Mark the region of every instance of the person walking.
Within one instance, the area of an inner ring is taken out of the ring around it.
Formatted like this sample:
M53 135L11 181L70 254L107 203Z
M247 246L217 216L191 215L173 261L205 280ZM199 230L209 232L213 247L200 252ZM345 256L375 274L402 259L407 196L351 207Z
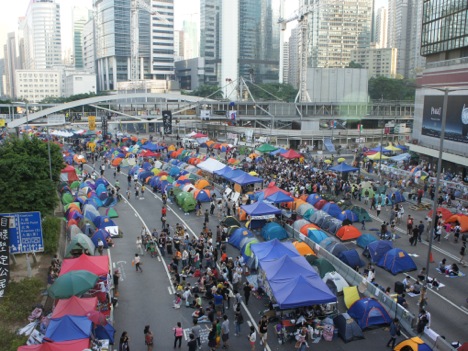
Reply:
M149 325L146 325L144 329L145 340L145 344L147 347L147 351L152 351L153 349L154 340L154 336L151 330Z
M252 288L248 282L246 282L243 289L244 290L244 294L245 302L246 306L248 306L248 304L250 296L252 289Z
M395 318L392 322L390 326L390 338L386 346L391 348L393 350L395 347L397 337L401 335L401 331L400 327L399 320L398 318Z
M377 217L379 217L381 212L381 205L379 202L376 207L376 211Z
M139 251L142 256L144 256L144 251L142 245L142 238L139 236L137 236L136 243L136 247L138 251Z
M120 338L119 345L119 351L130 351L129 344L129 339L127 331L123 331Z
M251 324L249 334L247 338L248 338L251 349L251 351L255 351L256 338L256 334L255 327L252 325Z
M206 209L204 215L204 223L206 226L209 222L209 214L208 209Z
M197 319L193 319L193 324L194 324L191 330L191 332L194 336L195 342L196 340L196 345L198 345L198 348L201 349L201 341L200 334L201 328L199 324L198 326L198 321Z
M439 243L440 242L442 231L442 225L440 224L438 224L435 229L434 236L434 242L436 239Z
M229 346L228 341L229 343L229 334L230 330L229 325L229 320L227 315L224 315L223 317L223 321L221 325L221 337L223 344L222 348L226 350Z
M264 345L265 348L266 346L267 341L268 325L268 320L266 315L263 315L258 324L258 328L260 339L260 345Z
M462 244L460 251L460 258L459 263L463 265L463 266L467 266L467 264L465 260L464 260L466 249L466 241L463 241Z
M143 272L143 271L141 267L141 259L138 253L136 253L133 261L135 265L136 272L141 271L139 272Z
M181 322L177 322L177 326L173 328L174 334L174 346L172 347L176 348L177 342L180 349L181 345L183 334L183 330L181 324Z
M241 329L241 325L244 321L244 319L241 310L240 304L238 304L235 310L235 323L234 321L235 327L235 336L240 336Z

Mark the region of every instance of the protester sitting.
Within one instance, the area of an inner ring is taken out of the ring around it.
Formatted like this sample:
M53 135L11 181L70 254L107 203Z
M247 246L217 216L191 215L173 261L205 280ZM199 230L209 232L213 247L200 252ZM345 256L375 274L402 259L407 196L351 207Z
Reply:
M421 283L417 280L410 288L408 291L416 295L420 294L421 290Z
M406 308L408 308L408 304L405 298L405 294L404 293L397 295L397 303Z
M173 308L178 309L180 309L182 300L180 295L178 294L176 294L175 297L173 304Z
M440 272L444 273L446 268L445 269L446 265L446 259L444 258L443 257L442 261L439 262L438 268Z
M450 276L458 276L459 272L459 268L457 264L455 263L454 262L446 272L447 275Z

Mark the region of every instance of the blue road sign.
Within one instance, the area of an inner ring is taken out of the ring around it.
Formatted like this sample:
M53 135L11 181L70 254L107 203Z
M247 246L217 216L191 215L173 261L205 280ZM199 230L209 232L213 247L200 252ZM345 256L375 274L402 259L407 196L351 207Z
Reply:
M0 216L5 216L10 217L9 226L10 224L9 236L10 254L23 253L40 252L44 251L44 247L42 229L41 216L40 212L25 212L23 213L12 213L0 214Z

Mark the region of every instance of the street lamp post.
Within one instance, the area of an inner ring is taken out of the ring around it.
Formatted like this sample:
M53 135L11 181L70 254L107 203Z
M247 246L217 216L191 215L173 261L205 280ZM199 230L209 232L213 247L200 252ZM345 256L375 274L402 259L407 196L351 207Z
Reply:
M47 127L47 139L48 153L49 171L50 180L53 181L52 174L52 168L51 155L50 144L50 140L49 127Z

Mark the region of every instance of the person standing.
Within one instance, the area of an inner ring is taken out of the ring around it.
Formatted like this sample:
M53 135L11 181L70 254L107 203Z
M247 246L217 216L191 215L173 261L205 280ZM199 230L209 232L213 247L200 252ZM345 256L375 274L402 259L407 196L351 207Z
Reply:
M196 351L197 347L197 342L194 334L192 332L189 336L189 340L187 344L188 348L188 351Z
M395 318L392 322L390 326L390 338L386 346L391 348L393 350L395 346L396 340L399 335L401 335L399 320L398 318Z
M254 325L250 326L250 330L249 334L247 338L248 338L251 349L251 351L255 351L256 337L256 333Z
M411 244L412 246L416 246L418 241L419 233L419 228L416 226L414 226L412 230Z
M440 240L442 232L442 226L440 223L436 226L434 236L434 242L436 239L439 243L440 241Z
M263 315L261 319L258 324L258 328L260 339L260 345L265 345L266 348L267 339L268 327L268 320L266 316L267 315Z
M460 258L459 262L464 266L468 265L464 259L466 250L466 241L463 241L462 244L460 251Z
M223 321L221 325L221 338L223 342L223 346L222 347L223 349L227 349L229 346L228 341L229 343L229 334L230 330L229 325L229 320L227 315L224 315L223 317Z
M174 334L174 347L175 349L178 341L179 346L178 346L180 349L183 335L183 330L181 324L181 322L177 322L177 326L173 328Z
M208 336L208 345L211 351L215 351L217 346L216 339L217 331L216 324L217 323L213 322L210 330Z
M119 347L119 351L130 351L129 344L129 340L128 333L125 331L123 331L121 337L120 336Z
M141 259L138 253L136 253L133 261L134 261L136 272L141 271L139 272L143 272L143 271L141 267Z
M194 324L191 330L192 335L194 335L194 338L196 342L196 345L198 345L198 348L201 349L201 345L200 332L201 328L199 324L198 326L198 321L197 319L193 319L193 324ZM190 351L190 349L188 350Z
M121 275L121 274L119 269L115 269L113 275L114 294L115 297L117 297L119 296L119 289L118 291L119 282Z
M142 256L144 256L144 251L142 246L143 242L142 244L142 238L139 236L137 236L136 243L136 247L138 251L139 251Z
M146 325L144 329L145 340L145 344L147 347L147 351L152 351L153 349L154 340L154 336L151 330L149 325Z
M244 321L240 306L240 304L238 304L236 309L235 310L235 334L233 335L238 336L239 336L241 331L241 325Z
M376 207L376 211L377 217L379 217L381 212L381 205L379 202Z
M204 223L206 226L209 222L209 214L208 209L206 209L204 215Z
M245 302L246 306L248 306L248 304L250 296L252 289L248 282L246 282L243 289L244 290L244 294Z

